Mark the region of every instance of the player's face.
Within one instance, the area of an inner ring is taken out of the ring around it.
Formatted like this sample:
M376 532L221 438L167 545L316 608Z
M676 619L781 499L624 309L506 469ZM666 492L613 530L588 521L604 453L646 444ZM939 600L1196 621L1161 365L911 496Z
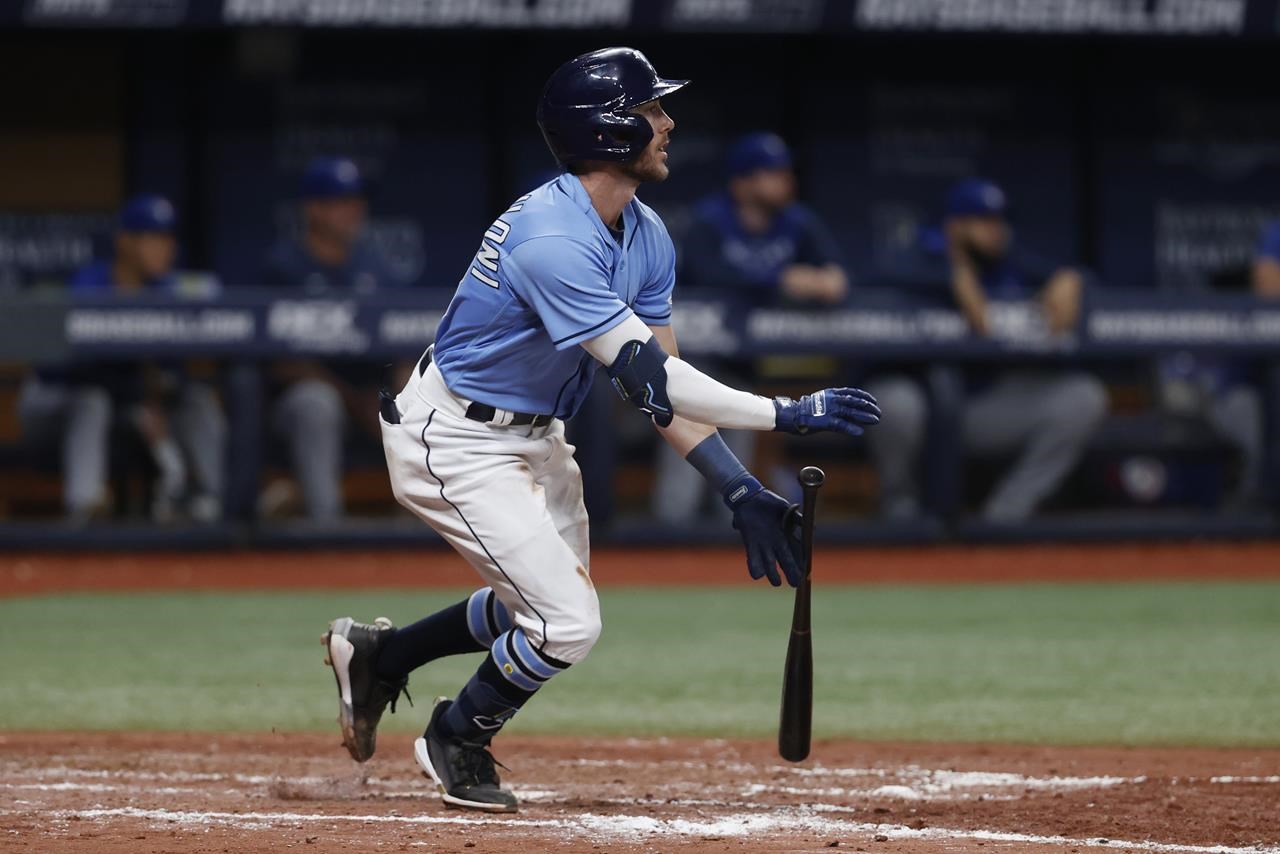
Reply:
M734 179L731 183L731 192L738 201L774 211L783 209L795 199L795 182L794 173L789 169L759 169L752 173Z
M120 259L139 273L143 280L151 280L168 274L172 269L176 254L176 242L173 236L165 233L147 233L122 233L117 241L117 252Z
M365 199L357 197L313 200L306 203L304 211L308 227L321 232L332 239L349 244L356 240L365 226L367 207Z
M1009 227L1002 217L995 216L988 217L971 217L968 224L968 241L971 248L981 255L991 258L1000 258L1006 254L1010 238Z
M653 137L639 157L626 164L626 170L632 177L641 182L659 182L665 180L669 175L667 148L675 123L665 112L658 99L638 106L632 112L647 119L653 129Z

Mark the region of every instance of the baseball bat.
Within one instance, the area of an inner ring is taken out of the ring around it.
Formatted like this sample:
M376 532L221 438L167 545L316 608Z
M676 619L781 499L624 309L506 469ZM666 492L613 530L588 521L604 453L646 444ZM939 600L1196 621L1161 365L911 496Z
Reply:
M790 638L786 658L778 742L780 755L788 761L800 762L810 754L813 696L812 641L810 627L811 579L814 528L818 490L825 481L825 473L817 467L807 466L800 471L799 480L803 490L801 529L803 560L803 578L796 590Z

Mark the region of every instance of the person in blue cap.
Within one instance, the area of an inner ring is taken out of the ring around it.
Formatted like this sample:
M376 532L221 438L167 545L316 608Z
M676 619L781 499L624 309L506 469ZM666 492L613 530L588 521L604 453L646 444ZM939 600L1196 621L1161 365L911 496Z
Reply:
M157 473L151 509L153 518L163 522L175 517L185 500L187 513L197 521L215 521L221 514L227 427L218 396L208 383L191 380L178 365L155 363L98 363L40 370L23 387L18 410L26 432L34 436L60 432L62 438L65 509L71 520L84 521L101 514L110 504L107 488L110 432L115 421L136 432L148 450ZM119 213L110 257L96 260L74 273L67 283L73 294L178 290L175 272L177 212L164 196L143 193L126 200Z
M269 252L262 282L270 286L300 290L313 295L367 294L384 287L403 284L391 275L383 257L365 237L368 214L365 183L355 162L345 157L319 157L309 163L300 181L302 232L296 239L284 239ZM373 407L365 405L363 388L377 389L381 372L362 365L327 366L315 360L291 360L271 365L270 378L274 387L271 417L273 431L285 445L307 517L316 522L340 518L344 511L341 487L344 433L353 413L361 415ZM259 513L267 516L282 515L290 509L295 494L291 483L276 482L259 499ZM377 430L376 424L369 423L370 433ZM356 418L358 425L371 420Z
M270 286L301 287L313 293L334 290L367 293L382 287L400 284L390 273L384 258L365 237L368 215L365 184L356 163L348 158L319 157L309 163L301 179L302 231L298 239L284 239L272 249L267 259L264 280Z
M682 285L689 287L714 287L731 291L753 306L786 302L829 304L842 302L849 289L839 250L827 228L812 210L796 200L796 184L789 147L777 134L760 132L741 137L731 148L727 159L728 183L726 190L707 198L696 207L694 222L682 243Z
M113 242L113 253L111 257L97 260L85 266L72 275L69 284L72 289L114 288L127 291L146 287L169 290L175 287L174 265L177 255L177 243L175 235L177 220L176 212L171 202L163 196L143 193L130 198L121 209Z
M1014 456L1014 462L985 501L982 511L985 520L1006 525L1027 519L1063 483L1107 412L1107 393L1097 377L1075 370L1005 368L991 375L972 376L962 413L962 440L967 453L982 457ZM1039 300L1048 330L1054 334L1072 330L1078 320L1083 286L1081 273L1068 266L1053 265L1017 244L1007 218L1008 204L1004 191L990 180L971 178L957 182L946 196L942 231L932 251L937 277L944 281L975 334L986 337L991 331L987 309L992 300ZM893 515L904 516L917 507L918 485L915 472L925 438L928 403L919 384L902 377L890 383L868 383L868 389L884 403L885 429L869 436L868 445L881 480L881 504Z

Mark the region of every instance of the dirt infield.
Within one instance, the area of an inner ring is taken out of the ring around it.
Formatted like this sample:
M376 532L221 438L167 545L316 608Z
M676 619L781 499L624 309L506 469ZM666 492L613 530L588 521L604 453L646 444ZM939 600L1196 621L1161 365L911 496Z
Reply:
M783 851L962 852L1107 851L1238 854L1280 851L1280 752L819 743L806 764L783 764L767 743L729 741L502 738L497 749L524 808L515 816L482 816L445 809L411 764L409 738L387 737L377 758L361 768L344 756L335 735L101 734L5 734L0 737L0 850L91 852L263 852L295 848L301 851L576 852L672 851L779 852Z
M118 554L37 554L0 556L0 597L68 590L275 589L467 586L474 582L474 573L453 551L438 548L410 551L238 552ZM820 583L931 583L1132 580L1209 580L1280 578L1280 542L896 548L822 548L815 558L815 579ZM740 584L746 580L744 559L739 548L623 549L598 549L592 559L592 579L598 584Z

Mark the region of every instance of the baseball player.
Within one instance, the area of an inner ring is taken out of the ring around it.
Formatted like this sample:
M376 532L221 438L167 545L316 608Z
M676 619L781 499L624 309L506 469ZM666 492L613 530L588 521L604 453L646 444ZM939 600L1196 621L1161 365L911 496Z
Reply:
M438 699L414 757L451 807L513 812L518 802L500 783L489 747L493 735L548 681L585 658L601 633L601 616L589 572L588 525L580 474L562 424L582 403L601 364L620 395L648 415L669 442L722 493L745 543L750 574L780 586L779 567L793 586L801 572L791 507L747 472L718 436L716 427L807 433L828 430L855 436L880 418L872 396L852 388L825 389L797 400L765 398L727 387L680 360L670 322L675 252L662 221L634 196L640 184L664 180L673 122L659 101L688 83L660 78L640 51L614 47L579 56L557 69L546 85L536 114L546 142L566 172L515 201L486 231L436 335L402 392L382 405L384 443L392 487L398 501L428 523L472 565L486 585L461 602L404 628L335 619L322 639L338 685L344 745L357 762L372 756L380 714L405 690L409 672L443 655L488 651L481 665L454 700Z

